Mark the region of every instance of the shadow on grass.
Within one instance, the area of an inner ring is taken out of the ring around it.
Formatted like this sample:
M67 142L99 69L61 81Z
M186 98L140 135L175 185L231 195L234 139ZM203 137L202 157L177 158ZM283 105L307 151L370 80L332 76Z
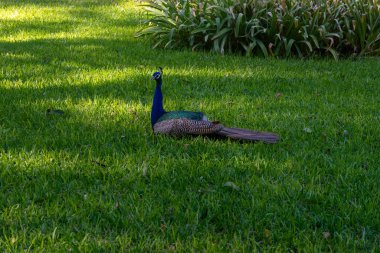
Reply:
M79 22L71 21L37 21L29 22L31 21L10 20L6 20L2 26L2 30L0 32L1 35L6 36L15 35L22 32L24 33L31 34L42 33L51 36L57 33L70 31L75 27L79 25ZM9 50L11 47L4 47L3 50ZM15 46L17 47L17 42L12 42Z
M255 194L246 188L240 191L234 191L217 183L222 180L229 176L237 176L249 179L251 174L244 170L232 171L220 168L218 173L225 172L225 176L212 178L207 171L189 172L195 168L182 163L182 168L178 167L175 172L163 171L155 176L138 176L132 168L103 168L99 166L73 163L66 162L63 169L59 161L53 160L49 165L35 164L22 168L18 165L7 167L0 176L7 179L7 183L2 189L2 224L8 228L6 235L17 233L24 225L30 240L37 235L44 237L51 236L55 227L59 227L58 241L73 240L80 241L86 234L115 243L114 237L128 235L135 245L140 240L146 240L150 238L161 240L165 243L193 238L200 238L208 233L217 239L221 234L230 237L238 230L244 231L243 237L247 239L255 233L255 227L260 230L260 224L269 222L270 218L265 217L265 212L276 209L275 203L271 206L250 206ZM260 218L256 225L245 219L258 214ZM168 159L171 165L175 163L173 159ZM26 210L26 215L17 211ZM261 235L256 235L256 240L260 240ZM150 170L159 168L150 166ZM7 219L10 215L14 219ZM225 219L227 213L229 218Z

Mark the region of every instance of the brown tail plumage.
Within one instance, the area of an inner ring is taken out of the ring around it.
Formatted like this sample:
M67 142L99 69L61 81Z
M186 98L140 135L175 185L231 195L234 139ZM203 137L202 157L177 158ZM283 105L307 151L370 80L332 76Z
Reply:
M234 128L230 128L224 127L219 131L217 132L217 136L218 135L238 140L261 141L268 143L274 143L278 142L280 138L276 134L272 133L264 132L257 132L246 129Z

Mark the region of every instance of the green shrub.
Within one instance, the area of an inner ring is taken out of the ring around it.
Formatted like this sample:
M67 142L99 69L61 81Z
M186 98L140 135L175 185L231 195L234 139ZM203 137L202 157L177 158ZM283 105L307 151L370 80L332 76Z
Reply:
M153 47L175 48L188 47L194 49L205 49L222 53L229 52L238 52L248 55L257 55L287 57L295 55L301 57L330 54L336 59L339 55L349 56L354 55L380 55L380 5L373 0L363 0L359 1L351 0L304 1L284 0L271 1L237 0L157 0L155 1L147 1L143 5L150 15L146 22L147 26L136 34L137 37L148 36L154 43Z

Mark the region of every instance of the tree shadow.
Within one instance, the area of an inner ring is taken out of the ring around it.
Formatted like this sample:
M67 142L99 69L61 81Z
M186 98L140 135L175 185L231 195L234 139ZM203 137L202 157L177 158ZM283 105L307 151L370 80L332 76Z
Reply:
M3 36L7 36L14 35L21 32L31 34L38 33L42 33L47 34L50 36L60 32L72 30L75 27L80 23L75 21L70 20L60 21L45 21L47 20L39 21L32 21L34 22L19 20L8 20L3 24L1 32ZM10 47L3 48L6 49Z

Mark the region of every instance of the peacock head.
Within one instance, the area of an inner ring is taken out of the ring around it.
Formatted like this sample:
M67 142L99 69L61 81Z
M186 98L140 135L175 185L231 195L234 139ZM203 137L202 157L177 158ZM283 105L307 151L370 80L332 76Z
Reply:
M154 73L151 79L153 80L157 80L156 81L161 79L162 77L163 71L161 67L159 67L158 71Z

